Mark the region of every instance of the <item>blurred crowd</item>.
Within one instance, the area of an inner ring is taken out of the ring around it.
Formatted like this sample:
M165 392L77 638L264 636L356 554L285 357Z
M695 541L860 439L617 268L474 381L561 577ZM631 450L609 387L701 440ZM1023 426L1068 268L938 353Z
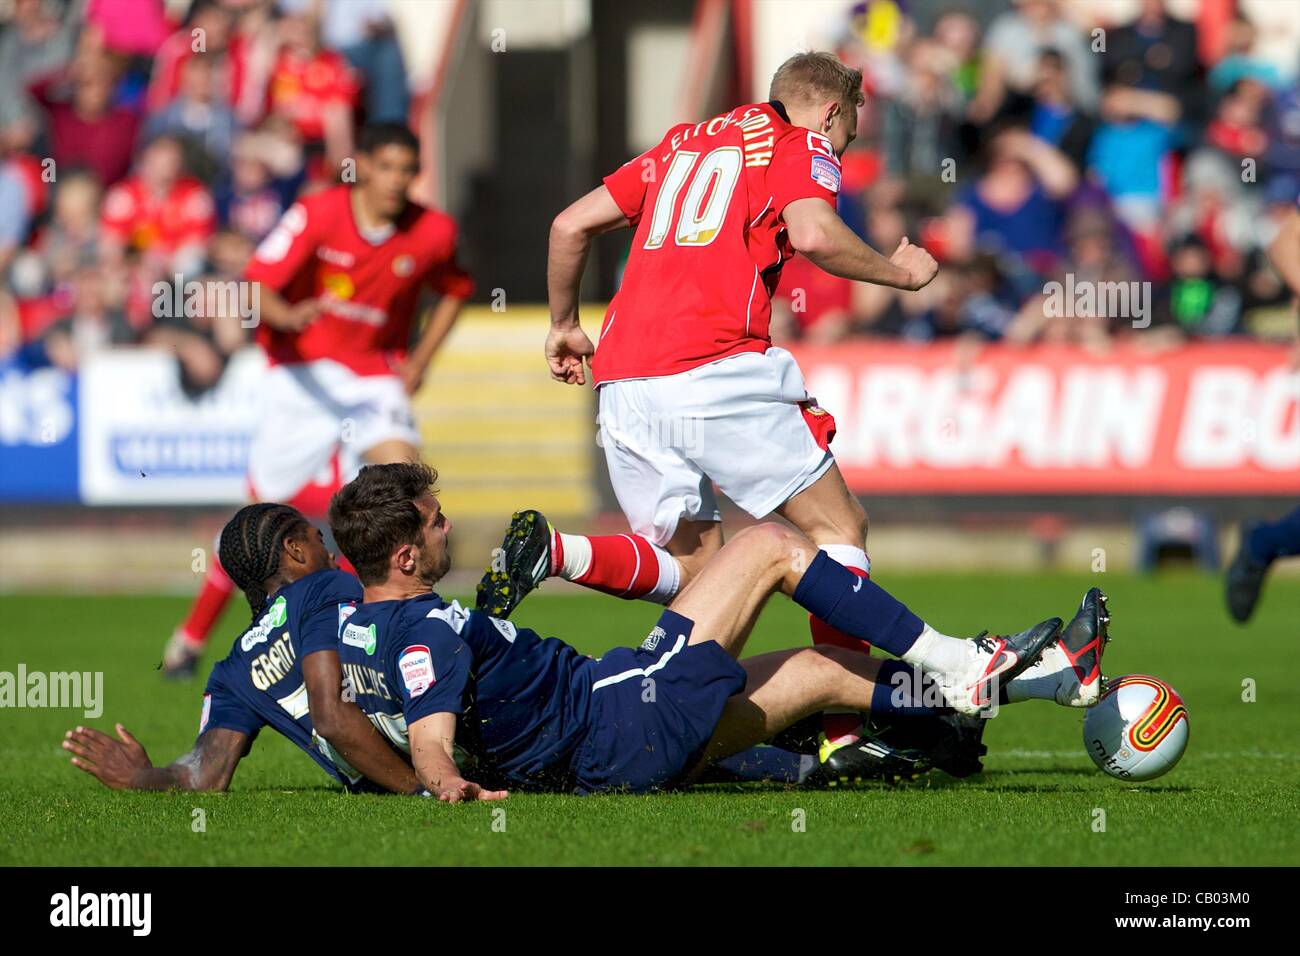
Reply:
M904 235L927 246L942 264L938 278L923 292L906 294L828 277L798 257L785 268L780 289L779 329L787 337L824 344L859 335L923 340L1067 342L1101 350L1126 337L1153 348L1221 336L1295 339L1292 299L1263 254L1300 194L1300 50L1293 50L1289 71L1258 55L1261 33L1240 4L1219 3L1195 24L1174 18L1163 0L1140 0L1137 19L1123 24L1088 23L1089 0L1014 0L985 27L958 5L937 17L927 33L909 19L907 0L872 0L852 7L837 53L863 71L867 96L856 142L845 156L841 214L873 246L887 256ZM1064 314L1051 293L1092 283L1150 283L1145 315L1076 298Z
M1294 336L1291 299L1262 252L1300 192L1300 61L1283 68L1257 53L1263 37L1241 6L1218 0L1230 15L1191 23L1172 17L1163 0L1140 0L1137 20L1117 24L1085 22L1092 0L1012 0L985 26L957 3L922 30L909 15L908 0L865 0L843 22L837 53L863 71L867 98L844 168L841 214L860 235L887 255L904 235L929 247L943 265L936 281L916 295L834 279L796 256L782 275L774 334L818 343L857 337L1072 342L1099 349L1132 334L1154 347L1208 336ZM250 333L238 323L157 312L156 282L238 278L251 252L296 196L336 181L359 122L409 119L410 97L398 36L379 0L0 0L0 360L71 368L93 350L130 343L176 353L187 390L209 388ZM1046 307L1049 288L1070 283L1149 283L1148 316L1072 304L1064 317Z
M209 315L177 315L156 307L155 283L237 278L255 247L297 195L335 183L359 122L407 121L411 101L400 49L383 0L193 0L188 6L159 0L7 0L9 11L0 40L0 269L0 360L71 368L93 350L127 343L162 348L178 355L186 388L197 393L212 385L249 333L236 321L216 321Z

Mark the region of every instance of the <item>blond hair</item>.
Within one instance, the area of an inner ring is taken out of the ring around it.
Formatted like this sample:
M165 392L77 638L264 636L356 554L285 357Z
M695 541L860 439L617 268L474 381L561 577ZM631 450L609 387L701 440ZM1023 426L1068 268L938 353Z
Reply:
M829 52L813 51L792 55L777 70L772 79L769 91L769 99L797 105L811 105L832 97L848 108L856 108L866 102L862 88L862 71L850 68Z

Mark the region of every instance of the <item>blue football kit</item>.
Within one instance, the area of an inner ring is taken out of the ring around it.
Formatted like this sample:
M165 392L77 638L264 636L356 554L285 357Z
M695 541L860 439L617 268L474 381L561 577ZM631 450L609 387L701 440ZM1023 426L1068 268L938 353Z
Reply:
M362 598L362 588L356 577L338 570L322 570L290 583L272 595L265 611L235 642L229 655L213 668L204 693L200 732L222 727L255 737L267 725L307 753L327 773L350 790L374 790L378 789L344 761L314 730L308 709L308 696L301 665L303 658L316 651L336 649L340 629Z
M692 621L668 610L639 648L616 647L598 660L585 656L563 641L445 601L434 592L416 598L359 605L342 626L338 645L345 687L352 686L356 702L393 744L409 753L408 727L431 714L449 713L457 715L456 742L474 762L465 773L482 786L585 793L619 790L640 792L677 785L702 754L729 697L745 689L746 671L714 640L688 645Z

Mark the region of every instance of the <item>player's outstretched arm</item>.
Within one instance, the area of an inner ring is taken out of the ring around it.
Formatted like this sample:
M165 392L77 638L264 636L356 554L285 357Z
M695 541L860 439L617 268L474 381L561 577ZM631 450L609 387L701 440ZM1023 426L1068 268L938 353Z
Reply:
M409 741L413 763L420 780L430 793L440 801L452 803L477 800L492 801L505 799L509 792L487 790L462 777L454 759L455 714L443 712L429 715L414 722L408 728Z
M551 226L548 248L547 282L551 329L546 342L545 352L552 377L558 381L580 385L586 382L584 363L594 352L594 346L579 326L578 303L581 280L592 241L597 235L630 225L627 218L614 200L607 187L602 185L576 201L557 216Z
M839 277L911 291L919 290L933 280L938 268L936 261L923 247L911 244L905 236L890 258L886 259L859 238L843 222L828 203L819 198L804 198L788 203L782 214L790 241L794 248L823 270Z
M197 740L193 749L165 767L154 767L144 748L119 722L115 727L118 740L92 728L78 727L66 733L62 746L73 755L71 761L73 765L97 778L110 789L129 790L154 790L223 791L227 789L239 761L249 750L251 743L248 734L225 728L214 728L204 731Z
M408 794L417 793L423 789L413 770L380 736L370 721L356 704L342 700L340 695L341 671L337 651L322 650L308 654L303 660L302 670L308 693L308 704L314 728L347 763L376 784L392 792Z

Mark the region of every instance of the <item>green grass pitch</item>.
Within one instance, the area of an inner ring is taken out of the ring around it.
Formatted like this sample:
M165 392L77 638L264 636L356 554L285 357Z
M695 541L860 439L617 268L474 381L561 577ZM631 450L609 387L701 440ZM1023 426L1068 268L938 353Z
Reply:
M0 671L103 670L105 710L97 721L70 710L0 710L0 864L73 865L353 864L360 865L774 864L855 865L996 864L1271 865L1300 863L1300 644L1300 584L1293 578L1272 580L1255 622L1244 630L1226 620L1217 579L1176 571L1153 579L1118 575L887 575L880 580L940 629L959 634L1016 627L1054 613L1068 618L1086 587L1098 583L1110 594L1113 623L1106 673L1149 672L1166 679L1186 698L1192 724L1189 751L1174 772L1148 784L1126 784L1098 773L1081 748L1081 713L1038 702L1005 708L985 735L991 751L983 776L960 782L939 774L911 786L815 792L769 787L721 787L670 795L585 798L516 794L505 804L448 806L413 798L346 795L279 735L264 731L226 794L116 793L71 767L59 745L63 730L82 721L109 731L119 719L139 737L156 763L165 763L191 746L199 717L202 683L168 684L155 671L162 641L185 608L182 598L0 596ZM587 653L639 642L656 617L654 608L600 596L548 596L543 589L515 613L519 622L566 638ZM749 647L751 653L807 642L806 615L779 597L764 613ZM247 613L238 605L228 612L210 658L224 655ZM1254 681L1255 702L1242 700L1245 680ZM203 809L207 828L195 832L196 809ZM493 827L496 806L507 812Z

